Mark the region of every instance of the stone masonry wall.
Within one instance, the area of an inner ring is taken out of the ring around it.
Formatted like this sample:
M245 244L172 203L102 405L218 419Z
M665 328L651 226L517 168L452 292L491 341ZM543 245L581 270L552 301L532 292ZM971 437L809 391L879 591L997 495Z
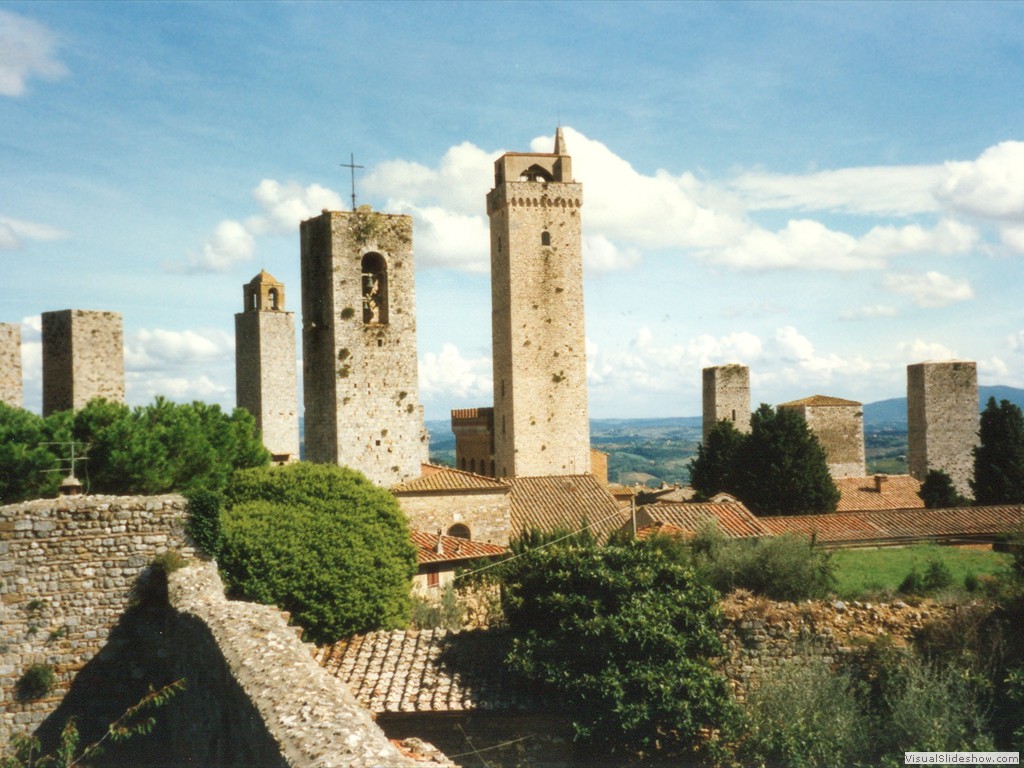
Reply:
M833 478L866 477L864 432L863 425L863 408L861 404L846 405L806 406L801 409L805 421L825 452L829 471Z
M470 492L447 493L442 495L425 493L416 495L405 493L396 494L396 498L408 520L410 528L435 534L439 529L447 533L451 526L460 523L469 526L472 540L507 546L511 537L511 507L509 491L505 489L478 493Z
M64 310L42 313L43 383L43 414L84 407L91 399L102 398L123 404L125 398L124 356L122 321L120 313L101 311Z
M750 397L749 368L738 363L704 368L702 372L702 433L705 441L717 421L725 419L733 422L735 427L742 433L749 433L751 412Z
M160 553L170 549L192 554L184 539L185 501L179 496L141 497L78 496L34 501L0 507L0 744L5 744L12 729L21 730L37 726L59 703L76 673L97 653L128 604L133 584L142 570ZM21 703L14 698L17 681L29 666L38 663L51 664L57 675L57 685L44 699Z
M23 407L23 392L20 325L16 323L0 323L0 401L14 407Z
M919 363L907 366L908 449L909 474L922 482L930 469L945 471L951 478L958 493L968 497L972 496L970 481L973 477L973 460L972 449L976 446L979 423L979 408L976 363L967 361Z

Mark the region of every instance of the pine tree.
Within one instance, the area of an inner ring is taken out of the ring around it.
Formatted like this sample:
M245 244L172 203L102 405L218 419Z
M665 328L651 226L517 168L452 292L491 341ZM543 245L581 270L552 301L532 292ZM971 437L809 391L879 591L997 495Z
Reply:
M977 505L1012 504L1024 503L1024 414L1018 406L1004 399L997 406L995 398L991 397L981 415L979 436L981 441L974 451L974 478L971 485Z
M723 419L718 421L709 432L706 441L698 446L697 456L689 463L690 483L700 497L707 499L721 492L736 493L735 462L737 452L746 435L739 432L731 421Z

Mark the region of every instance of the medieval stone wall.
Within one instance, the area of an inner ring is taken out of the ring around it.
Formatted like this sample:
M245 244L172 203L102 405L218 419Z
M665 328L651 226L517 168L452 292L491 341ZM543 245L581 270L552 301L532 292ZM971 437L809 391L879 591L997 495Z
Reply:
M453 409L451 415L452 430L456 439L456 467L461 470L492 477L496 474L494 462L493 407Z
M95 398L102 398L123 404L125 398L124 357L122 319L120 313L101 311L64 310L42 313L43 415L70 409L79 409Z
M63 697L73 677L98 652L129 603L134 582L156 555L170 549L192 554L184 539L185 501L179 496L139 497L78 496L34 501L0 507L0 743L5 743L12 729L22 730L38 725ZM15 694L18 679L33 664L49 664L56 672L57 684L48 696L36 701L17 702Z
M0 323L0 401L14 407L23 407L23 392L20 325L16 323Z
M717 422L724 419L732 422L739 432L748 433L750 430L750 419L751 415L750 398L749 367L736 364L730 364L704 368L702 374L702 416L703 440L706 441L709 433Z
M504 180L488 194L488 210L491 222L492 322L495 400L494 407L495 456L497 477L579 474L589 472L590 455L583 294L581 228L582 185L567 180L549 182ZM537 156L538 161L553 161L551 157Z
M508 489L497 489L492 491L471 492L463 491L432 495L428 493L417 494L397 493L396 498L408 520L410 528L435 534L439 530L447 533L451 526L460 523L469 527L472 540L504 546L508 544L511 536L511 507Z
M365 473L373 482L386 487L419 476L430 452L419 397L411 217L376 213L365 206L354 212L326 212L301 224L304 388L307 459L312 461L345 465ZM380 266L381 279L369 278L362 270L367 257Z
M979 424L979 408L976 363L967 361L913 363L907 367L908 457L910 474L922 482L930 469L941 470L950 476L958 493L968 497L972 495L970 481L973 477L973 460L972 449L977 445Z
M866 477L864 432L863 425L863 407L860 403L846 405L798 406L792 409L799 412L825 452L829 472L833 478Z

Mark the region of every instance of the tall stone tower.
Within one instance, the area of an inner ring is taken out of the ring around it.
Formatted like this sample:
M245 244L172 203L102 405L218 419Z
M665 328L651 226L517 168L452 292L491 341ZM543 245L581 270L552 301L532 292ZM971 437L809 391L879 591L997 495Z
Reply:
M732 422L739 432L749 433L751 412L750 397L749 368L737 363L703 368L702 397L703 403L702 422L703 440L706 441L711 430L717 422L724 419Z
M16 323L2 323L0 327L0 401L8 405L19 408L23 407L23 393L20 325Z
M379 485L390 486L418 476L430 453L419 400L412 225L410 216L382 214L363 206L354 212L325 212L300 224L306 459L317 462L342 464L359 470Z
M92 399L103 398L113 402L123 403L125 399L124 360L122 318L120 314L106 311L63 310L42 313L43 416L63 410L80 409Z
M946 471L960 495L971 496L969 481L973 478L973 448L977 445L979 424L979 400L977 382L976 363L967 361L913 363L907 367L908 451L909 474L922 481L930 469Z
M590 453L585 348L581 231L582 186L573 181L570 156L566 152L562 132L558 128L553 154L507 153L495 162L495 187L486 195L490 226L491 246L495 461L497 477L582 474L590 471Z
M299 459L299 435L298 430L296 356L294 313L285 311L285 286L264 270L243 287L243 312L235 314L236 354L236 401L238 406L247 410L254 416L264 444L277 464Z
M777 408L791 410L801 416L825 452L829 472L834 479L853 477L864 477L866 473L863 419L863 407L860 402L819 395L815 395L803 399L781 404Z

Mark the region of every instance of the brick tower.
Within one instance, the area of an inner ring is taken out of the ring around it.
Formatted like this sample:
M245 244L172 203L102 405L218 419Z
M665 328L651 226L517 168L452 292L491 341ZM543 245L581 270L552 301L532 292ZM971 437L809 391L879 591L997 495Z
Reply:
M114 402L123 403L125 399L124 360L122 318L119 313L101 311L63 310L42 313L43 416L68 409L79 409L95 398L102 398Z
M915 478L923 481L928 471L933 469L945 471L951 478L958 493L968 497L972 494L969 482L973 477L973 449L978 443L979 409L976 363L967 361L913 363L907 367L908 457L910 474Z
M703 408L702 415L702 424L703 440L706 441L709 433L717 422L724 419L733 422L736 429L743 433L749 433L751 412L750 397L749 368L739 363L703 368L702 395Z
M8 405L19 408L23 407L23 393L20 325L16 323L2 323L0 327L0 401Z
M294 313L285 311L285 286L264 270L243 287L243 312L235 314L236 354L236 401L238 406L247 410L254 416L264 444L277 464L299 459L296 359Z
M581 231L582 186L573 181L570 156L566 152L562 132L558 128L553 154L507 153L495 162L495 186L487 195L491 247L495 462L497 477L581 474L590 472L590 453L585 348Z
M430 451L419 400L412 225L410 216L382 214L363 206L354 212L325 212L300 224L306 459L317 462L342 464L359 470L379 485L388 486L419 476Z

